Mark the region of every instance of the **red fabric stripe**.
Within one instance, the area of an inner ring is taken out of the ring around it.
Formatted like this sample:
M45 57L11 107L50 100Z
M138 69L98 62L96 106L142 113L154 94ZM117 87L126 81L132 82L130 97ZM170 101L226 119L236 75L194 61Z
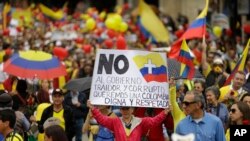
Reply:
M193 61L189 59L184 57L185 56L179 56L177 59L178 61L184 64L185 64L191 68L194 67Z
M202 38L203 36L204 34L205 36L206 31L205 33L206 29L206 25L201 26L196 28L191 28L186 31L182 36L180 39L180 40L187 39L185 40L196 38Z
M167 82L167 74L154 75L152 74L148 74L143 76L146 81L149 82L153 81L160 82Z
M6 65L5 63L4 66L4 71L10 74L24 78L34 78L36 73L37 77L37 78L42 79L49 79L61 76L65 76L66 74L66 70L64 66L62 64L60 67L52 69L46 70L30 70L29 68L29 70L22 68L19 67L11 64Z
M169 53L168 54L168 58L175 59L179 56L179 53L181 48L181 44L182 42L178 40L179 41L174 42L172 46L171 45L171 49Z

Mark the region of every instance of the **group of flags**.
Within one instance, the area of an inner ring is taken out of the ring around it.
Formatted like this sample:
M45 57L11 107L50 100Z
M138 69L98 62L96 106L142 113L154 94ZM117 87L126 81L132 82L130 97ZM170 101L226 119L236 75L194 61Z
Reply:
M201 38L205 37L206 31L206 17L208 9L209 4L209 0L206 0L206 2L205 6L203 10L198 16L191 24L189 27L181 37L171 45L171 49L169 53L168 54L168 58L171 58L176 59L180 62L181 62L180 78L186 78L190 80L194 77L195 71L194 63L193 62L193 58L190 53L190 50L186 42L186 40L188 40L196 38ZM139 25L141 32L142 30L143 35L152 40L158 42L168 42L169 38L169 36L166 29L165 28L162 23L154 13L150 7L142 0L140 0L139 9ZM247 55L248 55L248 50L250 42L250 40L249 40L246 47L245 48L241 57L238 61L234 69L226 81L224 85L229 85L234 76L236 72L245 70L244 69Z
M183 35L175 42L174 42L168 55L169 58L177 58L178 61L182 63L180 74L181 77L184 78L192 79L195 73L195 67L194 69L193 59L190 54L190 50L186 42L186 40L196 38L201 38L205 35L206 31L206 16L207 14L209 1L207 0L206 0L206 4L204 9L203 10L196 19L196 20L192 22L192 23ZM165 28L162 23L154 13L150 7L142 0L140 0L139 9L139 26L142 32L146 37L151 38L155 41L165 41L165 42L169 40L169 36ZM151 13L149 14L146 13Z
M202 12L198 16L191 24L181 37L171 45L171 49L168 54L168 58L174 58L178 60L178 61L182 63L180 73L180 78L186 78L191 80L194 76L195 72L195 66L194 68L193 58L190 53L190 50L186 42L186 40L197 38L203 38L206 33L206 17L208 9L209 0L205 0L206 2L205 6ZM138 25L143 35L152 42L162 42L169 43L169 35L161 20L157 16L148 4L145 3L144 0L139 0L139 8ZM235 68L228 79L225 84L226 85L230 84L231 80L236 72L240 70L243 71L248 51L249 41L244 51L242 56L238 62ZM43 5L39 5L41 12L46 16L59 20L64 17L62 11L54 11ZM2 24L4 30L7 26L8 18L11 11L11 7L7 2L4 6L2 13L3 15Z
M48 7L42 4L40 4L38 5L38 9L35 11L32 12L31 8L32 6L26 9L21 9L10 7L12 6L8 3L5 3L1 12L2 14L2 20L0 24L1 24L3 29L6 29L11 20L12 19L13 19L17 20L19 25L22 25L22 20L26 22L31 22L33 17L31 16L34 16L38 19L36 20L41 20L44 18L40 18L40 15L35 15L37 14L37 10L41 13L43 17L57 21L61 21L65 19L65 14L66 4L64 5L62 9L59 9L55 11Z

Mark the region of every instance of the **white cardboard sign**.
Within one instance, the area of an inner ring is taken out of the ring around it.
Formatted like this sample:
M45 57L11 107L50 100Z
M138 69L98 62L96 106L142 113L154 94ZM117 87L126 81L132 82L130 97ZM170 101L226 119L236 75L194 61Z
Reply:
M168 106L169 88L167 74L167 61L165 53L159 53L146 51L124 50L119 50L99 49L97 52L92 81L90 96L91 103L95 105L108 105L121 106L144 107L156 107L163 108Z

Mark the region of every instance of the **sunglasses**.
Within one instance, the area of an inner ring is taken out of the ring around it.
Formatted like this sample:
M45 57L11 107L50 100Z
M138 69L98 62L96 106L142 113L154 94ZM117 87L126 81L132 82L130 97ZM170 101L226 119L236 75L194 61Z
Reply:
M233 108L229 110L231 111L229 112L235 113L236 111L237 110Z
M182 104L186 106L188 106L192 104L196 103L196 101L191 102L185 101L183 101Z

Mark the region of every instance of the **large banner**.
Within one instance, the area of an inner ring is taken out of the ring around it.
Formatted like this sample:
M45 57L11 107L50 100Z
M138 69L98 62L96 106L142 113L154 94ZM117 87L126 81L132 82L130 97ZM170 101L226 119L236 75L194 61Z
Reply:
M144 51L126 50L109 50L101 49L97 51L96 58L92 80L91 90L90 97L91 103L95 105L110 105L121 106L144 107L168 107L169 87L167 82L168 78L167 79L166 53L160 53Z

